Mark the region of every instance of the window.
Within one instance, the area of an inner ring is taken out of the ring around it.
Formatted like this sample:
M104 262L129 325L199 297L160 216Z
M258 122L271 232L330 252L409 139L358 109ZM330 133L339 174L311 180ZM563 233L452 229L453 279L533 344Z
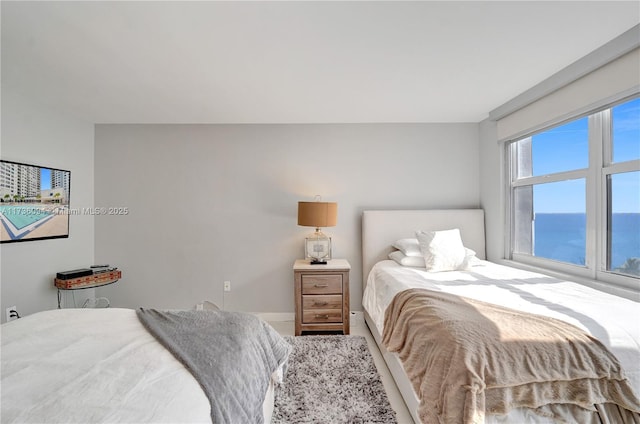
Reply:
M639 196L640 190L640 171L631 172L608 175L607 181L610 199L607 218L609 226L608 231L607 270L618 273L640 277L640 216L637 212L640 208Z
M613 161L614 163L640 159L640 98L633 100L612 108Z
M534 209L534 244L533 255L540 257L580 265L585 265L586 245L586 218L585 179L577 179L536 185L533 187Z
M509 208L511 241L509 254L512 259L593 278L637 286L640 281L640 97L616 104L611 107L548 129L508 144L508 153L510 173Z

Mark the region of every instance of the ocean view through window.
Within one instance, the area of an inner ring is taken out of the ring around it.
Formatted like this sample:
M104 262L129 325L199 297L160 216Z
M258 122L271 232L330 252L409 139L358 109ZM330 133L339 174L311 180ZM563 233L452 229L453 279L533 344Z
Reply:
M631 278L636 286L640 280L640 98L636 97L539 132L507 145L510 168L510 208L511 259L609 281L620 281Z
M581 265L585 265L585 251L586 239L585 234L586 214L574 213L541 213L535 215L535 241L534 252L535 256ZM612 226L611 237L613 241L608 269L614 272L626 273L625 269L630 268L628 272L633 273L634 268L630 266L633 259L640 257L638 253L640 246L640 213L613 213L612 218Z
M586 217L585 180L581 179L536 185L533 189L534 209L534 222L533 255L550 259L584 266L586 254Z

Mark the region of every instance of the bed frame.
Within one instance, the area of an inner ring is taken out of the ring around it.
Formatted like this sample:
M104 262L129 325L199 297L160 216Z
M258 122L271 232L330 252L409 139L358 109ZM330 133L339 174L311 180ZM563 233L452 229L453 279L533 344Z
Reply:
M368 276L375 263L388 258L388 254L392 251L392 243L401 238L414 238L416 230L424 230L429 231L459 228L464 245L475 251L478 258L485 259L484 211L480 209L457 209L455 210L391 210L363 211L362 220L363 292L366 287ZM368 313L364 311L365 320L395 381L398 388L415 423L420 424L417 411L419 401L397 355L386 350L381 341L381 336Z

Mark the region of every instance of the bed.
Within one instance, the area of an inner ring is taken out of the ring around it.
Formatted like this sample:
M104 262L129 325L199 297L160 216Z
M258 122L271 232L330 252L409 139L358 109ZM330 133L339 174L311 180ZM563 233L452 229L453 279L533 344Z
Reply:
M462 300L462 307L476 311L480 304L506 311L534 315L542 320L576 329L586 334L589 346L602 344L619 361L622 389L627 397L622 401L630 410L621 411L609 403L598 406L596 413L575 417L584 410L573 405L549 405L555 415L540 415L549 412L546 405L538 409L519 406L500 411L475 408L474 414L456 418L453 422L520 423L584 422L584 416L604 422L640 422L638 398L640 391L640 308L637 302L608 294L574 283L485 261L484 216L482 209L456 210L386 211L365 211L362 218L363 262L363 304L365 320L415 422L447 422L443 412L448 390L442 382L431 397L425 395L424 387L435 384L449 377L446 373L430 373L432 368L425 366L427 373L418 385L413 374L407 372L400 357L416 359L417 352L408 353L407 348L399 349L392 344L388 350L390 334L403 330L409 335L439 331L430 325L417 330L391 329L399 321L388 320L385 335L385 315L387 308L395 310L397 300L413 290L437 298L435 305L450 305L450 302ZM448 230L458 228L464 246L476 252L472 265L465 270L441 272L428 272L419 266L407 266L390 259L389 255L397 249L391 246L399 240L414 238L417 230L431 231ZM438 349L446 348L448 335L440 339L432 338L427 342ZM436 411L426 419L425 405ZM471 325L479 326L484 317L479 315ZM460 342L452 339L451 346ZM534 364L540 370L547 368ZM455 319L448 317L446 324Z
M214 409L202 385L186 367L198 368L190 362L177 359L146 327L152 324L136 316L142 312L152 313L156 310L104 309L65 309L40 312L2 325L2 347L1 414L3 423L83 422L192 423L211 423ZM255 421L269 422L272 413L274 385L281 376L288 352L288 344L285 353L277 357L277 367L262 375L251 376L250 385L261 386L258 382L266 381L262 398L251 406L259 417ZM162 319L176 320L177 315L189 314L200 322L209 322L212 315L235 314L243 319L242 314L211 311L160 312ZM188 335L203 345L218 345L215 341L205 337L206 332L198 330ZM228 416L221 422L236 423L246 422L243 418ZM225 368L234 360L221 361L217 358L207 359L214 366L220 361ZM279 335L268 332L274 343L280 343ZM269 327L266 323L255 321L259 333L262 325ZM220 399L228 397L232 390L225 390ZM235 344L244 346L242 339L236 338ZM183 335L190 332L177 327ZM253 340L252 335L247 335L246 340ZM237 327L233 333L242 334Z

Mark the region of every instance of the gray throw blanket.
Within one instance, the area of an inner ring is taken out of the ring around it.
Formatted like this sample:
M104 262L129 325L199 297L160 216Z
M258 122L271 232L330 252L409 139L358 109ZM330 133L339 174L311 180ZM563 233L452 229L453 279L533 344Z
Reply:
M254 315L236 312L214 311L162 311L141 308L137 313L139 319L146 329L190 371L203 389L210 402L212 422L216 424L231 423L263 423L263 404L271 375L279 366L285 364L291 348L289 344L268 324Z

